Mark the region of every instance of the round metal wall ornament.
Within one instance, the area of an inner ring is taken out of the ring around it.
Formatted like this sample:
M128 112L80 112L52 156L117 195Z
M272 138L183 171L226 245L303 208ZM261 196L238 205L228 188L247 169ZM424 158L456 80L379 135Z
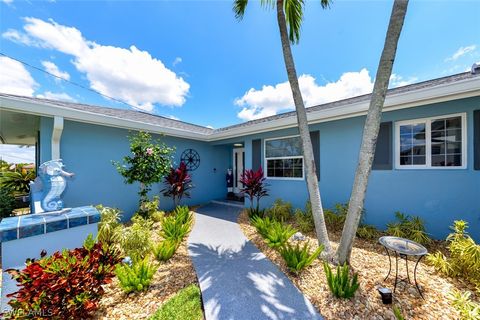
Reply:
M198 152L193 149L187 149L182 152L180 159L183 163L184 162L188 170L193 171L197 169L199 167L200 163L200 157L198 153Z

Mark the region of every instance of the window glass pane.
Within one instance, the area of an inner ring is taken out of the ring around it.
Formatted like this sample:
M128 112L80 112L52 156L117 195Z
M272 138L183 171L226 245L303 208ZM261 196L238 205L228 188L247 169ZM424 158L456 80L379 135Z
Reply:
M412 161L412 157L410 156L406 156L408 157L401 156L400 159L400 165L411 165Z
M456 117L452 118L446 119L446 129L458 128L461 129L461 117Z
M445 155L432 155L432 166L445 166Z
M425 165L426 163L426 157L424 156L412 156L412 164L415 165Z
M303 174L303 160L295 158L293 159L275 159L267 160L267 177L290 178L302 178Z
M462 124L461 117L453 117L451 118L441 119L433 121L431 125L432 130L431 135L431 152L432 154L431 165L435 167L450 166L461 166L462 150L462 130L461 126Z
M291 137L289 138L285 138L273 140L267 140L265 145L266 149L265 153L267 158L278 157L301 156L302 154L301 142L299 137Z
M425 135L426 123L417 123L419 124L405 125L400 126L400 165L425 165L426 145Z
M445 120L443 119L439 120L432 121L431 126L431 130L433 131L440 130L444 130L445 128Z
M454 155L447 155L446 158L446 166L460 166L462 165L461 160L461 154L458 154Z

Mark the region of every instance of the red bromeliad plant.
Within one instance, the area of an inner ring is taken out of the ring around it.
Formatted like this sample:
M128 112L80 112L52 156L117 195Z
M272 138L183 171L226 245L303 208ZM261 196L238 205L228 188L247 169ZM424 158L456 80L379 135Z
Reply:
M116 264L120 262L120 257L110 248L99 243L94 243L91 237L85 242L84 247L56 252L51 257L45 257L46 253L42 252L40 261L28 260L25 269L20 271L13 269L6 270L18 284L20 289L16 292L6 296L13 299L8 302L13 310L6 315L9 319L22 319L31 318L40 319L44 318L73 319L83 319L91 317L98 306L99 301L104 292L102 285L109 283L115 275L114 270Z
M251 170L246 170L242 173L240 181L243 185L241 192L245 194L249 198L251 207L250 208L250 216L261 215L259 207L259 202L262 197L268 196L268 192L267 185L265 182L264 172L261 166L257 171ZM254 209L254 200L256 200L256 206Z
M163 195L167 197L172 197L174 204L174 208L178 206L180 202L183 197L190 197L189 190L194 187L192 183L191 177L188 173L188 170L184 162L181 162L178 168L171 168L170 173L164 178L165 189L162 190Z

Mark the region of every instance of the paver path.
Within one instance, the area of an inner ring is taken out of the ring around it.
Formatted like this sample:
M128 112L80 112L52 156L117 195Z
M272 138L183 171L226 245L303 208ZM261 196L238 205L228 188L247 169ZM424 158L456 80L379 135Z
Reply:
M205 311L206 320L289 319L303 320L308 319L322 319L310 302L274 264L250 242L246 238L236 222L241 209L229 206L217 204L209 204L197 210L196 221L188 240L189 252L199 279Z

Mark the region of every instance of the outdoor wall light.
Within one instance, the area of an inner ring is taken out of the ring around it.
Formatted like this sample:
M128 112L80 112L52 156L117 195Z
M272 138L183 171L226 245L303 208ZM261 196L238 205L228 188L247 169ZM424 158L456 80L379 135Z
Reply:
M392 304L392 293L391 289L380 287L382 288L378 288L378 290L381 295L383 304Z
M236 143L232 146L237 147L241 147L244 145L241 143Z

